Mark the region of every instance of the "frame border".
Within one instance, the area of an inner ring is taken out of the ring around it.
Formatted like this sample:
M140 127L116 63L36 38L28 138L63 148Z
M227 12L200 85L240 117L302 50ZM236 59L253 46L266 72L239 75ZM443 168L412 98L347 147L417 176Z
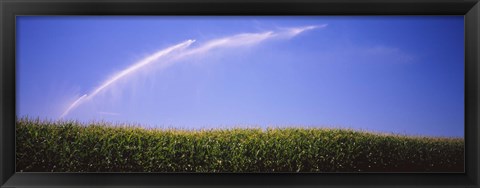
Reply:
M480 54L480 4L478 0L296 0L156 0L11 0L0 0L0 73L0 187L116 187L120 186L135 187L210 187L214 186L237 187L395 187L447 187L478 188L480 179L479 138L479 114ZM275 174L271 173L247 174L177 173L15 173L15 21L17 15L464 15L465 21L465 152L465 173L343 173L289 173Z

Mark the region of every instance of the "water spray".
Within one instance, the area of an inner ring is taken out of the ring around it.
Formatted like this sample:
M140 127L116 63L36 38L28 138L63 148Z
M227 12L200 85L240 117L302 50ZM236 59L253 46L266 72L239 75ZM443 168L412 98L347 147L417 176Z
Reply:
M216 48L221 48L243 46L253 45L268 39L277 38L289 38L294 37L303 32L309 30L326 27L328 25L325 24L317 26L311 26L288 28L276 32L272 31L258 33L244 33L222 38L214 39L206 42L202 45L192 49L182 51L176 54L169 61L172 63L182 58L192 55L203 54L207 53ZM97 94L106 89L121 78L134 73L138 70L170 54L175 51L188 48L196 40L189 40L155 53L138 62L114 75L114 76L104 82L93 90L90 94L86 94L80 97L69 106L60 117L61 118L65 117L71 111L86 101L94 98ZM163 61L159 63L164 66L167 65L168 61Z

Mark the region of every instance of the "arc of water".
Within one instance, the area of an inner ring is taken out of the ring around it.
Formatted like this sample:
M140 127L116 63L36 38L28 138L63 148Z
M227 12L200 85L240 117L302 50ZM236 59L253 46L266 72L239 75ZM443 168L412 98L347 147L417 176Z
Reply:
M260 33L244 33L227 37L215 39L206 42L205 44L195 48L183 51L175 56L173 58L172 62L190 55L209 53L212 49L224 47L232 47L250 45L256 44L265 40L273 38L288 38L296 36L305 31L319 28L323 28L327 26L327 24L316 26L311 26L288 28L278 32L271 31ZM190 46L196 40L189 40L155 53L140 61L114 75L114 76L104 82L93 90L90 94L86 94L80 97L69 106L59 118L62 118L69 114L69 112L79 106L84 102L93 98L99 93L120 79L130 74L132 74L143 67L154 62L159 59L177 50L184 49ZM167 65L168 61L162 61L163 65Z

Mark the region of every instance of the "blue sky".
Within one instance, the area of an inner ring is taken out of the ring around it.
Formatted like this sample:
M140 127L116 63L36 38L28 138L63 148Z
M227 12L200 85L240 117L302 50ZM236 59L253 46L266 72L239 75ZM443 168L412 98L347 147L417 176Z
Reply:
M347 128L380 132L416 135L464 137L464 41L463 16L355 16L239 17L109 16L38 16L18 16L17 21L17 116L38 117L42 119L71 119L83 121L102 121L137 123L152 127L202 128L258 127L297 126Z

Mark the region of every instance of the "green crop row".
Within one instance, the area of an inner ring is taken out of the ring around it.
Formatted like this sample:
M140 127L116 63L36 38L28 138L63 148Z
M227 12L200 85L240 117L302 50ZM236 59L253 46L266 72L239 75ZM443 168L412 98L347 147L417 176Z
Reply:
M396 135L386 135L343 129L291 128L245 129L178 130L172 129L147 129L131 126L118 126L101 123L82 124L77 122L54 122L23 118L16 121L16 170L26 172L462 172L464 168L464 138L411 137Z

